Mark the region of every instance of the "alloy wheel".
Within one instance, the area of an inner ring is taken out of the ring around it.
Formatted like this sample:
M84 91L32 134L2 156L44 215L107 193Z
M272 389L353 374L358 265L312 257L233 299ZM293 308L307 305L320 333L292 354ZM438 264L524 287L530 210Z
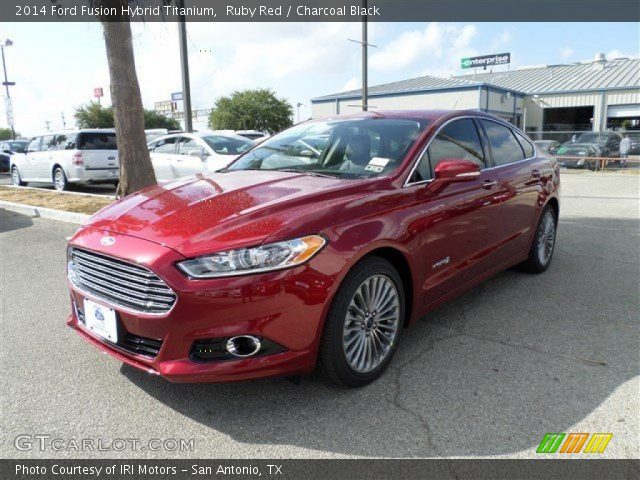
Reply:
M540 225L540 229L538 237L538 254L541 264L546 265L549 263L553 252L555 242L556 230L555 219L552 212L547 211L544 216Z
M374 275L365 280L357 289L349 304L344 322L343 333L343 348L347 362L352 369L359 373L368 373L378 367L387 357L391 351L397 336L400 319L400 303L398 291L393 281L385 275Z
M12 184L17 186L20 185L21 181L20 174L17 168L15 167L14 166L11 172Z
M59 169L57 169L54 174L54 185L55 189L59 191L63 191L65 188L66 180L65 180L63 171Z

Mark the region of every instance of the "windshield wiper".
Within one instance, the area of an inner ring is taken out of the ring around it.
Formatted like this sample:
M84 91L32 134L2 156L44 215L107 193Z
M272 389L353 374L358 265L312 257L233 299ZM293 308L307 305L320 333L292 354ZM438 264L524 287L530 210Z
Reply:
M280 169L272 169L272 171L276 171L296 173L307 174L313 176L329 178L340 178L340 175L336 174L332 174L321 171L315 170L305 170L293 168L284 168Z

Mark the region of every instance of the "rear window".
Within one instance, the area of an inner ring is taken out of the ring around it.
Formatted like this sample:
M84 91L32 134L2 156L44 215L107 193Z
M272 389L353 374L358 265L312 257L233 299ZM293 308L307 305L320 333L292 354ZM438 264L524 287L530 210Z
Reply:
M115 133L109 132L83 132L78 134L76 145L77 150L116 150L117 148Z

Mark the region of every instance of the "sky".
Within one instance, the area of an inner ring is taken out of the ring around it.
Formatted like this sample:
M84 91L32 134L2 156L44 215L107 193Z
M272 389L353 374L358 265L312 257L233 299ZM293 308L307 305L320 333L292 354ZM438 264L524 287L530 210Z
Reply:
M310 98L360 87L361 50L359 45L348 40L361 38L361 23L189 23L187 27L193 109L211 108L218 97L245 88L270 88L294 106L301 102L300 117L305 120L311 113ZM511 69L528 65L568 63L593 59L597 52L605 53L608 58L639 57L639 24L631 23L560 23L371 23L369 27L369 43L376 45L369 53L369 84L374 85L423 75L448 76L466 73L459 68L460 59L467 56L511 52ZM105 96L101 103L109 105L109 75L101 27L99 23L5 23L0 26L0 40L11 39L14 45L5 49L9 80L17 83L11 89L16 130L27 136L44 132L47 120L51 129L62 129L64 114L67 128L74 126L73 114L76 107L92 101L93 87L104 87ZM132 28L137 70L144 106L152 109L155 101L169 100L171 93L181 91L178 35L176 23L133 23ZM7 127L3 92L1 101L0 127Z

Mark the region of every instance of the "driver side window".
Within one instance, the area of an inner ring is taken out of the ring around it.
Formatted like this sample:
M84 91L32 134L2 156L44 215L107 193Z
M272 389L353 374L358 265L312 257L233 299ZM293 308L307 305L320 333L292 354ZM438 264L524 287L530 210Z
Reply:
M440 130L420 159L417 167L410 180L411 183L433 179L436 166L444 160L465 160L477 164L481 169L486 167L482 144L474 121L470 117L453 121Z

